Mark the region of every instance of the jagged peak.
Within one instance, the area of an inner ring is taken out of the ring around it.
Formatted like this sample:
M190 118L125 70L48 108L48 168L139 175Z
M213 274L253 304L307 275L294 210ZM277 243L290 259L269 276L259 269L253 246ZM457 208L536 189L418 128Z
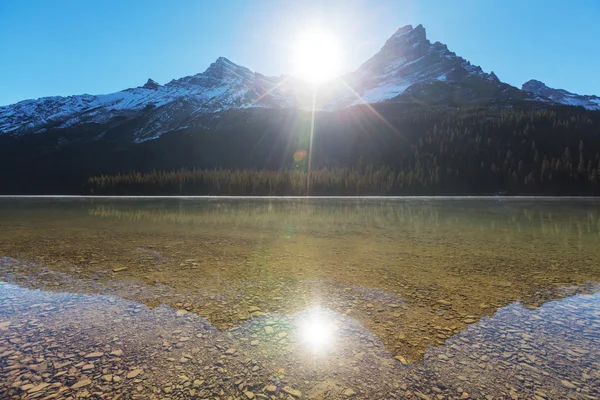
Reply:
M560 89L549 87L547 85L540 81L532 79L526 82L522 86L522 90L525 91L530 92L536 95L545 97L550 100L560 104L580 106L590 110L600 110L600 97L592 95L582 95L568 91L564 89Z
M402 27L401 27L394 33L393 37L403 36L407 34L421 34L425 33L425 29L422 24L420 24L415 27L411 25L406 25Z
M146 83L142 86L142 88L149 89L153 89L153 90L157 89L160 85L155 81L153 79L149 78Z
M222 57L218 57L214 64L219 65L223 65L234 66L238 67L239 66L228 59L224 57L220 56Z
M202 75L208 75L216 77L222 77L226 75L234 74L238 74L247 75L252 74L252 71L249 69L240 65L236 64L230 60L224 57L219 57L216 61L210 64L210 65Z
M437 41L432 45L436 48L441 49L448 50L448 46L441 42Z
M393 36L401 36L406 34L412 31L413 29L412 25L405 25L397 30L394 34Z
M400 43L404 43L422 41L426 41L426 29L420 24L414 28L410 24L400 28L387 40L386 45L393 43L395 44Z
M248 69L244 67L237 64L226 58L221 56L221 57L217 58L217 60L210 65L206 71L208 71L212 69Z
M522 86L522 90L527 90L544 88L548 88L549 87L539 80L531 79L523 84Z
M425 35L426 34L426 30L422 24L418 24L413 30L414 33Z
M385 43L378 53L376 54L360 66L357 72L363 73L372 68L380 69L385 67L396 60L404 59L407 60L415 60L423 56L428 50L430 43L427 39L425 29L421 24L414 28L412 25L407 25L398 29Z
M409 52L414 54L414 52L421 53L431 43L427 40L425 28L421 25L416 26L414 29L411 24L398 29L395 34L390 37L385 43L383 47L381 48L380 53L390 57L400 56Z

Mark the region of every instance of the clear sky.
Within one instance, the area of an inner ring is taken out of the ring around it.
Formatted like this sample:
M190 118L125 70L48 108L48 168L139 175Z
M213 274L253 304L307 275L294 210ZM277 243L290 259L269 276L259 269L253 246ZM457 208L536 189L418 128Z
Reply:
M544 81L547 85L583 94L600 94L600 0L455 0L389 0L295 1L273 0L163 0L0 0L0 106L41 96L108 93L144 84L149 77L162 84L177 78L202 72L219 56L224 56L236 63L267 75L288 74L292 72L290 44L299 32L313 26L324 27L337 36L344 59L344 72L350 72L379 50L386 40L401 26L423 24L431 41L442 41L453 51L489 72L493 70L502 81L517 86L532 78Z

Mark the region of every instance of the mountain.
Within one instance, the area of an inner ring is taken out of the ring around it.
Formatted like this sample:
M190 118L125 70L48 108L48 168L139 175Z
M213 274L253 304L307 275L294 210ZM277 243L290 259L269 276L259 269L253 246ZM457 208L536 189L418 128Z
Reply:
M163 133L185 127L198 114L215 114L224 110L257 107L279 108L294 107L298 105L285 85L281 85L282 78L267 77L235 64L223 57L219 57L205 72L172 81L162 86L150 79L142 86L104 95L84 95L64 97L50 97L33 100L27 100L8 106L0 107L0 132L16 135L45 132L52 130L103 124L106 128L99 134L98 139L105 132L128 121L143 118L131 127L131 135L137 142L155 138Z
M600 97L592 95L581 95L570 92L563 89L556 89L546 86L543 82L536 80L530 80L522 85L522 90L529 92L556 103L572 106L581 106L589 110L600 110Z
M83 95L63 97L48 97L35 100L27 100L11 105L0 107L0 133L15 136L53 132L65 132L69 135L60 135L61 141L77 139L96 140L117 135L134 142L141 142L156 138L165 133L190 128L207 128L207 122L226 111L258 108L281 109L309 109L313 107L313 97L310 85L291 77L268 77L220 57L202 73L181 78L162 85L150 79L142 86L104 95ZM487 73L449 50L447 46L439 42L430 43L422 24L414 28L410 25L399 29L384 45L381 50L353 72L320 87L314 104L318 109L332 111L359 104L393 101L427 104L463 105L468 104L496 105L535 100L553 101L540 95L520 90L500 81L493 72Z
M345 94L332 101L335 108L365 103L375 103L403 96L405 100L414 100L431 104L441 103L450 104L454 103L459 104L480 103L491 104L515 100L521 101L532 97L507 84L501 82L493 72L487 74L479 67L450 51L446 45L439 42L431 43L427 38L425 29L421 24L414 28L410 25L399 29L393 36L389 38L379 52L360 66L358 70L341 78L353 89L354 94L345 89Z

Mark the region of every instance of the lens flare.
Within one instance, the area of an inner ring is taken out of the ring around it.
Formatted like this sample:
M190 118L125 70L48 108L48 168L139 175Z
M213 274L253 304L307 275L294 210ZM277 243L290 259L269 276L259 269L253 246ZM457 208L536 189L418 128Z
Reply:
M293 61L295 65L295 75L315 85L322 83L335 77L339 74L340 62L340 47L335 37L330 32L316 29L298 35L294 49Z
M295 162L299 162L303 160L306 156L307 153L306 150L299 150L295 152L293 157Z
M328 320L326 315L318 309L311 309L308 313L299 323L299 336L301 343L305 345L312 353L323 353L332 347L334 343L336 327L332 322Z

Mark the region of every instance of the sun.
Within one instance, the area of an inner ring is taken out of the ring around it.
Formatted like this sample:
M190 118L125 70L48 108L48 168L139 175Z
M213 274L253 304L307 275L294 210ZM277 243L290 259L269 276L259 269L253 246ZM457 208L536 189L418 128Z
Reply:
M326 31L315 29L298 35L293 51L294 51L293 60L295 71L294 75L315 85L325 82L334 78L339 74L340 60L340 50L339 45L335 37L330 33Z

